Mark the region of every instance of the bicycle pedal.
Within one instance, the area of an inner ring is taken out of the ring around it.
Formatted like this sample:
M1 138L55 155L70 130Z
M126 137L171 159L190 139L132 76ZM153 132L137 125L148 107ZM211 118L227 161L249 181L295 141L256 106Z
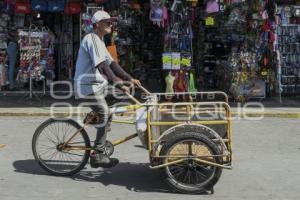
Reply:
M106 141L104 150L106 155L109 156L111 156L114 152L114 146L113 145L110 141Z

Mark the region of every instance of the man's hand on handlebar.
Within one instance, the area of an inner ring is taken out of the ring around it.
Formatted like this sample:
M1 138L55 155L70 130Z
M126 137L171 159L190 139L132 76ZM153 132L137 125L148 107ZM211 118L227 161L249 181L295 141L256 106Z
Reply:
M131 88L134 84L134 86L139 87L141 87L142 86L139 80L135 79L131 79L130 81L133 85L131 85ZM126 93L130 93L130 87L128 86L123 85L121 88L122 91Z
M124 85L121 87L121 90L126 93L130 93L130 88Z
M131 80L131 84L132 82L135 86L140 87L141 87L141 84L139 80L135 79L131 79L130 82Z

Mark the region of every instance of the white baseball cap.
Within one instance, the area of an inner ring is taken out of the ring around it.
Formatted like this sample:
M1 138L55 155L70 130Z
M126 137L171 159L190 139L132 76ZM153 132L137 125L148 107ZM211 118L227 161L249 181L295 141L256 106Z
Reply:
M93 24L98 22L104 20L116 21L117 19L117 17L111 17L107 12L100 10L102 11L99 11L95 12L92 18L92 22Z

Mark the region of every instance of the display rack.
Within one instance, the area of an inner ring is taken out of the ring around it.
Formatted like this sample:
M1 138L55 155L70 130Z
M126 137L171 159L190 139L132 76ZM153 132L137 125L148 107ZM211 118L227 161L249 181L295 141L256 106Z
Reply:
M299 94L300 84L299 85L300 73L300 69L299 65L300 61L300 42L299 44L300 38L300 24L287 24L285 25L280 25L277 27L278 37L278 49L280 53L280 59L279 72L279 76L280 94L287 96L293 96Z
M47 27L41 27L39 28L32 24L28 31L24 30L19 31L20 41L19 39L20 57L19 72L16 79L20 83L28 83L29 89L29 93L28 93L21 97L21 100L28 97L31 99L34 97L40 101L38 94L46 95L46 81L52 81L55 77L53 70L55 68L53 56L54 51L53 46L54 36L52 35ZM42 91L34 91L33 88L34 81L41 81L43 85Z

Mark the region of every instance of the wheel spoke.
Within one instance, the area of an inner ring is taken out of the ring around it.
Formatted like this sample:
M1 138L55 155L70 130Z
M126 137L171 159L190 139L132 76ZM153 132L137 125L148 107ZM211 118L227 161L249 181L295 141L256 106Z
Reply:
M48 152L52 150L47 149L43 149L45 150L43 151L39 154L39 156L43 155Z
M186 183L187 178L187 171L189 170L183 170L186 171L185 175L184 173L184 178L182 182L185 183Z
M190 170L187 170L187 174L186 175L188 178L188 182L186 183L190 184L191 182L191 174Z
M52 136L50 136L46 133L45 137L55 145L59 144L57 143L59 142L55 142L51 137ZM49 133L50 132L46 131L47 132ZM50 134L50 135L51 135L52 134Z
M56 144L59 144L60 142L58 135L59 134L55 131L53 132L52 133L53 137L54 136L56 140ZM52 138L52 137L51 136L51 138Z
M55 149L56 147L55 146L51 146L40 144L38 145L41 146L47 147L47 149Z
M197 170L195 170L196 173L202 177L206 179L208 177L206 175L201 172Z
M74 153L66 152L62 152L67 155L72 155L81 156L81 157L85 155L83 155Z
M185 169L183 167L171 166L173 167L169 170L175 175Z
M192 153L192 142L188 142L188 155L190 156L194 155Z
M58 137L57 137L57 134L56 134L56 128L54 127L55 128L51 127L51 125L47 126L46 129L48 128L50 129L50 133L52 133L52 135L54 135L56 138L58 143L59 143ZM50 128L51 127L51 128Z
M198 167L196 168L200 168L200 169L204 174L208 176L213 173L213 169L209 169L203 166L198 164L198 163L195 162L195 163Z
M51 159L55 156L57 156L55 155L59 152L58 151L54 151L48 158L42 159L40 160L47 160ZM42 155L38 155L40 156ZM42 157L40 157L40 158L41 158Z
M195 179L195 184L198 184L199 183L199 179L198 175L196 171L196 169L193 170Z

